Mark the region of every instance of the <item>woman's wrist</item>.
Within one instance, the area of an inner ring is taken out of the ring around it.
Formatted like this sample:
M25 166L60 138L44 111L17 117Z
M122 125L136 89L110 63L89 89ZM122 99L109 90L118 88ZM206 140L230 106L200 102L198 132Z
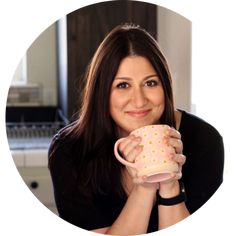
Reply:
M133 190L132 192L136 192L134 193L140 196L142 196L142 199L147 199L147 198L152 200L154 203L156 200L156 193L157 189L156 188L152 188L145 186L144 186L140 184L136 184L138 185L134 185Z
M135 187L133 188L135 188L138 193L139 191L141 195L143 193L146 194L155 195L157 188L150 187L142 184L137 184L133 186Z
M164 198L171 198L176 196L179 195L180 191L180 187L178 179L173 181L160 183L159 191L159 195Z
M157 197L158 205L171 206L176 205L180 203L188 201L187 200L186 194L185 192L185 188L183 182L179 182L179 194L172 197L162 197L159 192L158 190L157 193Z

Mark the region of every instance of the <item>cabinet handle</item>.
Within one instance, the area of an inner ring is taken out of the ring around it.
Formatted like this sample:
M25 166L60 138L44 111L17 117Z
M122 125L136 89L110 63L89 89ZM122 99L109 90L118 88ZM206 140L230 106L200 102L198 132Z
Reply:
M30 183L30 187L33 189L37 189L39 185L37 181L33 181Z

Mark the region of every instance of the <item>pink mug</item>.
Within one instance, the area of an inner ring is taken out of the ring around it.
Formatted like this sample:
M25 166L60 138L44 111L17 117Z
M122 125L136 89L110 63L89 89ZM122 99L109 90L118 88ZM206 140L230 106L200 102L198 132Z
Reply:
M132 168L136 170L138 177L147 176L146 182L159 182L167 180L171 177L171 173L178 172L178 164L171 159L171 154L174 154L175 152L174 148L164 142L164 139L167 135L168 129L171 128L167 125L149 125L137 129L131 132L130 134L141 137L142 139L140 144L143 148L142 152L136 157L134 162L129 162L124 159L120 155L118 151L119 145L124 138L119 139L115 144L114 148L114 152L117 159L119 161L123 164L128 168Z

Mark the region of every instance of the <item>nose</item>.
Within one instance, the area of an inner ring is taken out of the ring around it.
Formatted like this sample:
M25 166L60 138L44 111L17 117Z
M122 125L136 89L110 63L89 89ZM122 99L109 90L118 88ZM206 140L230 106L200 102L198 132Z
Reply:
M147 103L147 97L145 93L142 88L135 88L133 91L132 97L132 101L134 105L136 108L140 108L144 107Z

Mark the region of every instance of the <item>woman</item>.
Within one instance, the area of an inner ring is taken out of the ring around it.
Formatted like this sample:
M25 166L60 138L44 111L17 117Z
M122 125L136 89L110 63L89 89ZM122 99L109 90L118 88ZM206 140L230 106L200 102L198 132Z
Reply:
M168 65L156 41L144 30L137 26L127 24L117 27L111 31L98 48L88 68L86 76L86 83L82 106L78 120L63 129L54 137L49 152L49 166L54 187L55 199L59 215L65 220L82 228L105 234L128 235L142 234L159 230L178 222L197 210L210 198L222 182L224 158L222 138L215 128L204 121L184 111L175 110L172 91L171 76ZM128 135L132 130L149 124L166 124L170 126L167 142L175 148L176 154L172 157L179 165L179 172L174 174L170 180L159 183L145 183L145 179L137 179L134 171L129 173L126 168L115 159L113 151L114 144L119 137L127 137L118 147L124 158L131 162L142 149L140 145L140 137L135 137Z

